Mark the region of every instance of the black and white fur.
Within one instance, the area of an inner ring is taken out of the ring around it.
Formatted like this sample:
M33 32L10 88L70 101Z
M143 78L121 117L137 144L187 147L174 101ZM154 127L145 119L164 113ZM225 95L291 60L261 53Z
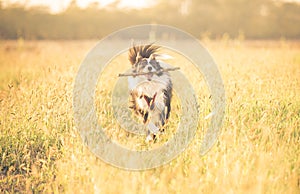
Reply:
M165 55L161 55L157 54L159 47L151 44L146 45L134 46L129 49L129 60L132 66L132 73L149 73L145 75L132 76L128 78L128 81L130 93L130 108L133 109L134 113L143 120L143 122L147 127L147 136L146 141L151 141L161 131L163 131L163 128L167 121L169 117L171 109L172 89L172 83L170 75L168 72L162 72L158 74L152 73L164 68L169 67L169 65L158 60L158 58Z

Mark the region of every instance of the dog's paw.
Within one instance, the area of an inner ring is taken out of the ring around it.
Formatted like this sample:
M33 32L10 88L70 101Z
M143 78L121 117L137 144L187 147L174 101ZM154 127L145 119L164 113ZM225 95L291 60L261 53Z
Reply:
M149 144L149 143L153 142L151 143L156 143L159 139L159 135L157 134L151 134L147 135L147 136L145 140L145 142Z
M154 139L152 134L148 134L145 140L146 143L149 143L153 141Z

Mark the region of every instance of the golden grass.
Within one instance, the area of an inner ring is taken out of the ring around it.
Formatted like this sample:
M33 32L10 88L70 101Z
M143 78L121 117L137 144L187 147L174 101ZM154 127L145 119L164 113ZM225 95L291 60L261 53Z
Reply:
M208 107L202 107L196 137L181 155L170 163L156 169L143 171L129 171L121 170L103 162L97 158L83 145L73 121L72 98L73 82L80 64L87 52L96 42L90 41L55 42L50 41L28 42L1 41L0 48L0 143L1 148L0 163L0 192L16 192L117 193L288 193L300 193L300 42L267 42L211 41L207 40L205 44L217 62L224 81L227 98L226 114L218 143L202 158L199 154L201 139L207 126L203 118L209 111L209 99L205 82L182 64L178 64L190 79L198 95L199 104ZM110 120L114 123L112 116L100 111L111 106L109 86L115 81L112 79L103 90L98 89L96 102L99 119ZM107 131L107 133L127 146L141 145L142 138L134 138L121 131ZM170 129L177 123L179 108L171 114ZM112 63L119 64L126 60L126 56L118 56ZM102 76L104 80L110 77L111 70L107 69L107 74ZM179 61L188 63L183 57L178 55ZM176 100L172 104L180 104Z

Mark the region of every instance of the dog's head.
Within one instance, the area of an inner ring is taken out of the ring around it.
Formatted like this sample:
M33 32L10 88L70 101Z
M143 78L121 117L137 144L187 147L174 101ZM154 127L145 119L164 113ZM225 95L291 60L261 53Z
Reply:
M133 47L129 49L129 61L131 62L132 66L133 73L148 73L144 75L148 81L151 81L154 75L160 76L163 73L158 74L154 74L154 72L156 72L162 69L157 59L155 58L161 56L156 53L160 47L149 44L150 45L138 46L133 46Z

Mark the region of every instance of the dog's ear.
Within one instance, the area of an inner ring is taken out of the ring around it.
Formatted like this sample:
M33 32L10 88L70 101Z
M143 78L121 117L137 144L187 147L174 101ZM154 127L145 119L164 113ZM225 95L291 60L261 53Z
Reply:
M149 58L151 60L155 60L157 55L158 54L151 54Z
M136 64L142 60L142 56L141 56L140 52L138 52L136 57L135 64Z
M154 60L158 59L159 60L163 60L172 59L173 57L169 55L165 54L151 54L149 58L151 59L149 60Z

